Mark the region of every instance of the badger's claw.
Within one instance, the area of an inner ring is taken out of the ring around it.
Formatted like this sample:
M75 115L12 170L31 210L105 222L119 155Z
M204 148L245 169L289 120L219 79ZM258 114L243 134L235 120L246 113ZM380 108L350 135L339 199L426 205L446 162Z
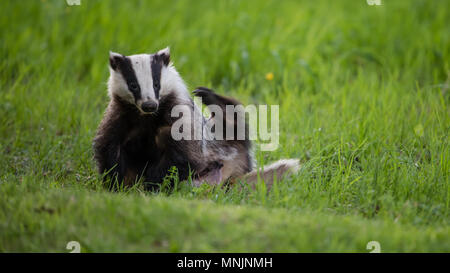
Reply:
M193 91L194 96L203 98L202 99L204 104L207 105L213 104L217 104L217 95L210 89L203 87L198 87L197 89Z
M204 87L197 87L196 90L192 91L195 93L199 92L214 93L214 91L208 88Z

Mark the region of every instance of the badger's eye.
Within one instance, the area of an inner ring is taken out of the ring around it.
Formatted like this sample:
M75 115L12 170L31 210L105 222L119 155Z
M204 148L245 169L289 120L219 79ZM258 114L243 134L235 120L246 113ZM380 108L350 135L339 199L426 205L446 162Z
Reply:
M159 83L155 82L153 84L153 88L155 89L159 89L160 86Z
M138 90L138 86L137 83L133 82L131 82L129 88L130 86L130 90L133 91L137 91Z

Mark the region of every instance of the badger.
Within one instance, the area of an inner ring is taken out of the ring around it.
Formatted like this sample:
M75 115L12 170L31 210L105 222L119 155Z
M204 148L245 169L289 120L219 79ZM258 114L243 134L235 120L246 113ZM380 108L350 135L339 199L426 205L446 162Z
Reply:
M140 54L127 56L111 51L109 55L109 68L108 93L110 100L93 142L94 156L99 173L103 175L105 180L115 181L124 186L131 186L142 178L146 190L154 191L158 189L171 169L175 166L180 181L191 180L194 187L205 183L217 185L221 184L232 185L241 179L253 187L259 176L270 189L275 174L278 178L286 174L296 173L300 163L295 159L281 160L261 169L256 169L251 142L248 136L248 124L244 121L246 134L243 140L235 138L231 140L224 138L204 137L211 133L226 134L227 130L236 129L239 119L237 114L230 120L226 114L205 117L191 97L186 85L170 60L170 49L166 48L152 54ZM171 133L172 126L182 117L174 117L172 113L173 107L182 105L193 115L188 121L188 127L201 129L202 138L174 139ZM227 105L237 106L242 104L233 98L224 97L205 87L200 87L193 92L194 96L200 97L207 107L217 106L226 113ZM224 121L224 129L220 132L208 127L211 121Z

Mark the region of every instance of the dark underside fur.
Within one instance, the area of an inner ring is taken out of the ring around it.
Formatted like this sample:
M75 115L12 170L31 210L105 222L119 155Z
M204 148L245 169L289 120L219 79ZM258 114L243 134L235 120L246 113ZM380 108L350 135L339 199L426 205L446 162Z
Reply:
M112 178L128 186L133 184L141 175L144 179L147 190L156 190L172 166L177 167L180 180L184 180L188 178L190 170L197 170L203 168L198 164L199 160L191 160L186 153L199 152L194 150L199 147L192 142L173 140L170 134L170 128L174 121L170 116L170 111L176 102L176 97L169 95L161 99L158 112L148 115L142 115L135 106L127 103L116 97L112 98L104 117L99 127L97 135L94 140L94 151L100 174L106 173L105 178Z

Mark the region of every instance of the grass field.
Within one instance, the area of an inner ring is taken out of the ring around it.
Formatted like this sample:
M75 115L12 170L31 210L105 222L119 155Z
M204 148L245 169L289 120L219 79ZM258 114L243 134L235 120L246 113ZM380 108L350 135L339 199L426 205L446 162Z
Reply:
M383 6L370 6L364 1L107 1L81 0L81 6L68 6L65 1L5 0L0 6L0 252L66 252L67 241L80 241L82 252L148 252L209 251L242 252L369 252L365 245L370 241L379 241L382 252L450 252L449 182L450 164L449 132L450 128L450 6L448 1L383 1ZM200 85L212 87L220 93L235 96L247 104L280 104L280 148L273 152L256 151L259 164L266 164L280 158L299 158L303 164L298 176L278 182L269 194L262 188L252 191L225 191L205 186L194 189L183 183L173 192L147 193L138 187L114 193L104 188L95 167L91 143L107 103L108 50L125 54L150 53L167 46L171 46L172 60L191 89Z

